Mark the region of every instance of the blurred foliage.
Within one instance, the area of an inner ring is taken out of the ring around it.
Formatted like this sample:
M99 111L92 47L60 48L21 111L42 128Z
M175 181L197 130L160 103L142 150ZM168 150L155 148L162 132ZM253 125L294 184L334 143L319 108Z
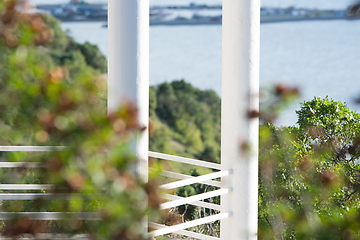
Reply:
M0 206L2 212L44 211L57 212L95 212L100 221L82 221L80 216L74 216L62 221L34 221L25 217L17 217L10 221L2 221L1 232L6 235L15 237L23 233L30 233L35 235L40 232L89 233L95 239L146 239L146 229L143 225L144 216L156 216L159 203L154 182L144 183L134 172L136 159L128 143L136 138L135 134L141 134L141 127L137 122L137 109L129 102L110 115L106 114L106 81L99 74L107 66L101 63L105 58L99 55L98 49L88 44L83 45L76 43L61 30L58 21L48 15L26 14L22 10L26 9L26 1L0 0L0 145L37 146L67 146L65 151L34 152L2 152L1 157L11 162L40 162L43 167L34 169L0 169L0 183L38 183L55 185L51 190L25 191L35 193L57 193L68 194L68 199L57 196L50 200L18 201L1 201ZM146 207L146 198L150 207Z
M260 113L257 114L260 118L261 123L272 123L276 121L278 117L289 105L294 103L294 101L298 98L300 94L300 90L296 87L290 87L283 84L277 84L277 85L264 88L260 91ZM248 115L251 117L251 114Z

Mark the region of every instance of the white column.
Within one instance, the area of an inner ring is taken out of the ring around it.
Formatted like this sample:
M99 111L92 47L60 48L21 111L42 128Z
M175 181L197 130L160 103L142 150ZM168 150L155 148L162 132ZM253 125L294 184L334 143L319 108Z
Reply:
M233 169L233 175L223 178L223 187L233 187L233 192L221 197L222 212L232 211L232 216L227 219L221 220L221 239L232 240L257 239L258 190L258 135L259 123L258 118L248 118L249 111L259 111L259 60L260 38L260 0L223 0L223 4L222 73L222 98L221 143L221 161L223 170Z
M108 3L108 112L114 111L125 101L130 101L138 106L139 116L139 123L143 126L148 127L149 89L149 0L109 0ZM147 161L148 157L148 131L144 130L136 139L136 154L139 162L137 171L146 182L147 177L148 167Z

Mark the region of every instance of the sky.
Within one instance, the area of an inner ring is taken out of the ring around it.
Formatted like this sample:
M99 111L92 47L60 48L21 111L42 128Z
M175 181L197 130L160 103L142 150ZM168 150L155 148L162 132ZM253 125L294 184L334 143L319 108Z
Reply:
M312 8L331 9L344 9L349 5L355 2L357 0L261 0L262 6L285 7L291 6ZM211 5L212 4L221 4L222 0L150 0L150 5L169 5L173 4L182 5L187 5L191 2L199 3L203 3ZM35 4L48 4L65 3L69 0L29 0ZM106 3L108 0L86 0L86 2L93 3Z

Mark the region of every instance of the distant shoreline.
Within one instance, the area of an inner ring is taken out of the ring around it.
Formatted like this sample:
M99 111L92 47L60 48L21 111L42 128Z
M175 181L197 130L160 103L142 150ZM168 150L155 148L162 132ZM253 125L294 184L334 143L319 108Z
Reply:
M261 16L260 22L261 24L272 23L288 22L307 21L316 21L337 20L359 20L360 18L358 17L331 16L324 17L322 16L294 16L288 15L276 16L273 15L269 16ZM197 25L222 25L222 19L213 20L209 19L175 19L173 20L154 20L150 21L150 26L176 26ZM107 18L102 18L100 19L59 19L60 21L65 22L104 22L103 27L107 27Z
M187 6L178 5L160 6L152 6L149 13L150 17L150 26L156 26L207 25L221 25L222 23L221 5L216 5L196 4L192 3ZM347 9L341 10L322 10L292 7L282 8L262 7L260 10L260 23L266 23L289 22L299 21L334 20L351 20L360 19L360 11L351 16L351 5ZM103 4L90 4L86 5L80 4L68 4L54 5L49 4L45 5L38 5L37 8L41 11L49 12L58 19L63 22L104 22L106 28L107 16L107 6ZM193 11L193 16L185 16L177 14L183 10ZM207 10L221 10L216 13L211 13L206 15ZM174 11L178 13L172 18L171 16ZM201 10L202 14L197 13Z
M317 17L297 16L286 15L284 16L261 16L260 21L260 23L270 23L285 22L304 21L325 20L350 20L350 18L333 16L325 17ZM150 24L152 26L162 26L189 25L221 25L223 21L219 20L215 21L206 19L205 20L187 19L181 19L183 20L179 20L157 21L151 21Z

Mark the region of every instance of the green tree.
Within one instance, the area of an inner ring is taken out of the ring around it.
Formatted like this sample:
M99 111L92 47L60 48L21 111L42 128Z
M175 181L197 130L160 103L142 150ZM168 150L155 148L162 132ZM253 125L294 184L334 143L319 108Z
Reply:
M346 155L351 147L352 149L351 154L355 157L349 161L353 162L359 158L355 153L355 149L353 145L354 141L360 132L360 115L357 113L352 111L343 103L332 100L327 97L323 99L317 97L310 101L303 103L301 109L297 111L298 117L298 124L306 139L321 147L326 147L331 155L328 156L329 160L338 161L347 161L349 160Z
M44 15L40 17L45 20L44 21L48 29L49 35L53 36L47 41L44 41L44 45L50 53L51 56L57 65L64 65L68 68L75 64L90 66L90 67L103 73L107 73L107 61L103 54L100 51L98 47L87 42L83 44L77 43L72 37L68 36L66 32L62 31L60 24L60 21L50 15Z
M278 128L272 125L263 125L260 129L260 152L259 227L260 239L360 239L359 232L360 226L358 220L360 207L358 190L359 158L357 146L360 120L358 113L350 111L345 104L326 98L319 97L301 104L301 108L298 112L298 127L284 127Z
M172 154L178 154L189 157L217 162L220 160L220 99L213 90L201 91L182 80L169 83L164 83L150 89L150 115L154 128L152 134L150 134L150 150ZM160 145L167 145L166 149L159 148ZM166 136L158 136L166 133ZM164 128L168 129L166 132Z

